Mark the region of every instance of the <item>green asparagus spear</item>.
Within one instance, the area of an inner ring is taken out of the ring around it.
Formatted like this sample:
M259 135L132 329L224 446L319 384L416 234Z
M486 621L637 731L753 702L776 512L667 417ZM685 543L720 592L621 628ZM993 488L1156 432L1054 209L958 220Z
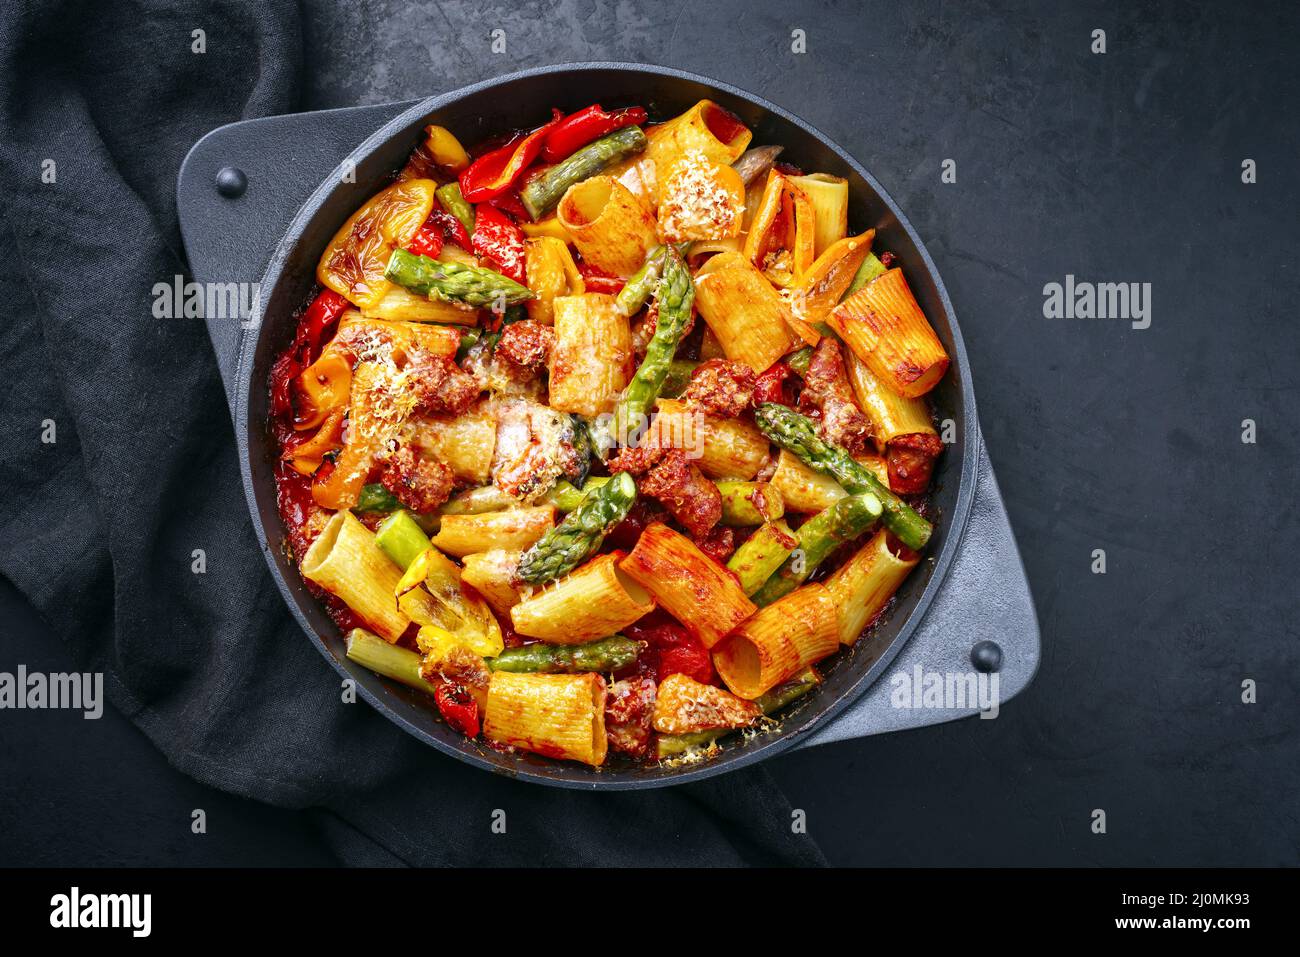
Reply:
M807 374L813 353L812 347L806 346L787 356L785 360L787 365L797 373L802 376Z
M798 539L782 519L761 527L740 546L727 562L727 567L736 574L746 595L751 595L764 585L799 544Z
M779 684L758 698L756 702L765 715L769 715L813 690L821 682L821 678L813 668L809 667L786 681Z
M382 485L377 483L373 483L363 486L356 505L353 511L362 512L390 513L401 508L401 505L397 498Z
M648 141L641 129L634 126L613 132L583 147L528 182L520 192L520 200L534 222L558 204L566 191L575 184L597 174L607 167L645 149Z
M845 293L841 298L842 301L855 293L868 283L888 270L873 252L869 252L859 267Z
M547 501L559 511L564 512L571 512L578 508L589 493L611 481L608 477L591 477L579 488L564 480L558 481L547 497Z
M494 485L487 485L466 490L450 498L441 508L441 513L455 515L478 514L503 510L518 506L518 501ZM546 496L545 501L555 506L559 511L570 512L577 508L587 493L609 481L608 477L593 477L587 479L579 489L566 480L559 480Z
M365 512L381 514L388 514L404 508L399 500L380 484L372 483L364 486L360 492L357 505L353 508L353 512ZM413 514L413 519L424 532L431 534L436 533L440 525L440 517L437 513Z
M755 413L755 421L761 431L776 444L794 454L813 470L830 475L850 494L871 493L879 500L883 509L883 524L908 548L918 552L925 547L933 530L932 525L885 486L865 467L855 461L844 449L823 441L817 434L813 421L780 404L766 403L759 406Z
M519 581L537 585L557 578L572 570L598 549L606 534L626 516L637 497L636 485L629 473L621 472L583 498L578 507L525 552L521 558L516 574Z
M590 643L578 645L557 645L540 643L507 649L496 657L487 659L487 664L492 670L519 673L534 672L551 673L612 672L633 664L644 645L619 634Z
M413 688L431 694L435 687L422 677L420 671L421 657L418 653L407 648L391 644L374 634L362 628L354 628L346 637L346 654L349 659L372 671Z
M442 514L463 515L500 511L517 505L516 501L493 484L466 490L450 498L441 508Z
M769 715L812 691L820 682L820 678L811 667L780 684L758 698L756 702L764 714ZM719 738L735 729L712 729L704 731L677 735L660 735L656 742L656 755L660 760L707 747Z
M882 511L880 501L869 492L841 499L804 523L798 530L799 548L786 559L782 566L751 598L760 607L767 605L788 594L809 578L818 565L839 545L858 537L879 520Z
M674 248L666 250L663 272L657 287L658 309L655 332L647 348L645 357L619 400L615 415L615 436L626 445L630 434L643 425L666 380L671 363L691 315L695 291L688 267Z
M630 277L616 298L616 307L622 315L630 317L639 311L652 294L659 280L664 261L665 247L661 245L651 250L641 268Z
M420 527L411 513L403 510L394 513L380 523L376 530L376 545L404 571L421 553L431 547L430 539Z
M451 302L457 302L480 308L501 305L511 305L535 298L535 294L525 287L494 271L458 263L444 262L397 248L390 258L385 274L386 278L419 294Z
M456 363L461 363L467 358L474 346L479 343L483 335L483 330L479 327L472 327L467 329L462 333L460 342L455 357Z
M784 514L784 502L781 493L775 486L762 482L730 481L725 480L716 483L722 498L722 524L730 526L755 526L781 518Z
M734 729L710 729L704 731L673 735L658 735L656 742L656 757L660 760L681 755L691 751L706 749L720 737Z
M473 233L475 225L475 215L472 207L464 198L458 182L454 180L437 188L435 195L443 209L460 221L468 233Z

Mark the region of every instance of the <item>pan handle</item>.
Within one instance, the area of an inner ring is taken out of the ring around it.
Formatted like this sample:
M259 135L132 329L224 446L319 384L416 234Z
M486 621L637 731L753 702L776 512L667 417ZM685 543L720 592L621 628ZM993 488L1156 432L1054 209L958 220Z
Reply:
M1041 655L1039 624L1024 569L981 430L978 443L975 496L955 559L918 628L873 684L858 700L820 729L814 728L799 748L945 722L978 714L979 707L925 706L924 697L916 694L929 674L973 676L999 708L1027 687L1037 672Z

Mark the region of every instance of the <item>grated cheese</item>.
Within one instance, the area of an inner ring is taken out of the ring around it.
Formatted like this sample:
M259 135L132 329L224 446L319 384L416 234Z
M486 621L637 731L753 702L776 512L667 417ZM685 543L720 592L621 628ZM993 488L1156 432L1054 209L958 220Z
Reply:
M660 225L665 239L670 242L723 238L731 234L738 217L744 210L733 205L733 197L719 182L715 172L716 168L701 150L688 151L674 167L665 186L666 198L660 210Z

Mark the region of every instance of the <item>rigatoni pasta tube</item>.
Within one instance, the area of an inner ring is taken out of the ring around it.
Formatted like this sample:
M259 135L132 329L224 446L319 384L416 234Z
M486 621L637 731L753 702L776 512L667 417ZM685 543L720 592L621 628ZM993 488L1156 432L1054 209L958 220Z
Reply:
M744 420L707 415L693 410L679 400L659 399L657 405L658 414L651 421L644 444L652 447L682 448L701 470L710 478L749 480L757 474L767 460L770 448L769 440L751 423Z
M553 321L553 300L559 296L582 294L585 290L585 283L575 264L566 242L555 237L546 236L527 240L525 247L527 287L536 294L536 298L527 302L528 318L546 325L551 325Z
M714 649L713 662L719 675L730 690L742 698L753 700L813 663L833 653L839 647L837 615L832 596L822 584L814 583L804 585L760 611L738 628Z
M781 493L786 510L791 512L810 513L820 512L848 494L832 477L814 471L788 450L781 450L775 471L768 482ZM888 470L884 459L877 455L855 456L855 461L867 467L882 484L888 485Z
M664 185L676 165L689 154L700 153L710 163L729 166L739 158L752 140L752 131L740 125L724 143L713 130L723 128L718 121L725 119L729 127L735 122L721 107L709 100L700 100L684 113L647 130L648 144L645 154L654 165L655 191L655 206L663 201Z
M325 351L346 347L357 359L366 360L394 358L399 360L413 344L434 355L449 357L455 355L461 340L461 331L453 327L423 322L402 321L367 317L358 312L347 312L341 317L336 335Z
M620 313L614 297L602 294L587 293L577 296L558 297L553 301L555 341L549 364L549 402L552 408L593 418L613 410L617 398L632 376L635 358L628 318Z
M905 558L890 548L888 532L882 530L823 582L833 599L836 608L838 641L847 645L855 643L867 625L884 607L920 559L919 555L898 546Z
M402 437L416 448L450 467L458 481L482 485L488 481L496 447L497 431L497 419L485 404L481 403L456 416L415 417L403 426Z
M802 190L813 210L814 234L814 256L819 257L836 242L845 238L847 234L849 187L846 179L821 173L790 177L790 182Z
M399 639L412 620L398 608L395 592L401 577L401 571L379 548L372 533L349 511L339 511L332 516L303 557L301 568L303 576L342 600L370 629L391 643Z
M848 379L861 409L871 421L873 436L879 450L883 453L891 440L901 435L916 434L936 434L925 399L903 397L890 388L860 359L850 351L845 356Z
M313 499L320 507L337 510L350 508L356 504L376 455L394 435L400 422L398 411L399 391L395 384L396 369L389 361L360 361L354 370L347 419L346 439L330 474L313 481L312 490Z
M696 306L720 344L728 359L746 364L758 375L796 346L797 341L790 327L791 315L788 307L764 276L739 253L719 253L702 266L696 278Z
M557 644L581 644L611 635L653 610L655 601L636 580L620 571L619 565L624 553L616 551L597 556L554 584L543 587L511 609L511 620L518 633Z
M574 675L497 672L491 674L484 717L484 734L490 740L550 757L577 761L599 767L605 760L607 745L604 721L606 690L605 681L599 674L587 673Z
M512 582L521 552L516 550L495 549L464 556L461 578L483 596L496 613L507 616L511 609L520 602L522 596Z
M685 155L674 167L660 190L661 201L658 211L658 220L661 234L666 242L675 243L686 241L716 241L739 236L746 191L739 175L731 166L710 163L699 152Z
M549 504L487 513L442 516L439 532L432 540L432 544L442 552L458 557L496 549L521 551L529 547L554 527L555 508Z
M452 303L415 294L402 286L390 283L389 288L378 301L361 309L362 317L388 321L403 321L445 323L470 326L478 324L479 310Z
M744 255L765 276L778 286L786 287L797 281L813 264L815 257L815 214L813 206L803 189L774 168L769 174L766 187L745 238Z
M649 207L622 184L609 176L595 176L574 185L566 192L557 209L558 218L586 262L603 272L617 276L630 276L642 266L649 251L659 244L656 221Z
M834 309L828 318L829 324L878 377L895 392L904 397L917 398L932 389L944 375L949 365L949 358L910 290L901 269L893 268L873 280Z
M634 549L620 564L620 568L654 596L662 607L676 618L707 647L711 648L740 623L754 614L756 607L744 593L735 575L706 555L690 540L661 523L653 523L644 529Z

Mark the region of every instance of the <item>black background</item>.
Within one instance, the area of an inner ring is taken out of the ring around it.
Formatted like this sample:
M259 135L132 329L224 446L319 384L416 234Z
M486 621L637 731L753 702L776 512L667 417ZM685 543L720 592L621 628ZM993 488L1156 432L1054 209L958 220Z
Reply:
M1300 336L1294 325L1297 186L1297 16L1285 5L1013 5L917 3L429 3L308 0L304 110L414 98L539 63L605 58L660 63L712 75L765 97L808 119L859 158L903 207L937 262L963 326L988 445L1018 538L1043 627L1043 662L1037 680L998 717L828 746L777 758L770 766L834 864L1300 864L1296 558L1297 397ZM274 810L200 786L172 770L125 718L109 712L91 738L75 712L8 712L0 745L0 864L328 864L317 815ZM1084 281L1152 283L1152 325L1042 318L1043 286L1069 273ZM6 583L0 593L6 639L0 669L68 670L71 661ZM191 809L207 811L208 834L190 834ZM807 53L791 54L791 30L806 30ZM1242 680L1257 682L1258 704L1241 703ZM506 54L489 52L491 30L505 30ZM1107 574L1091 574L1092 551L1106 550ZM940 182L944 159L957 160L957 183ZM1242 420L1256 421L1258 443L1242 444ZM1258 183L1240 181L1245 158L1257 161ZM1107 53L1091 53L1093 29L1106 30ZM1107 834L1091 833L1092 811L1106 811Z

